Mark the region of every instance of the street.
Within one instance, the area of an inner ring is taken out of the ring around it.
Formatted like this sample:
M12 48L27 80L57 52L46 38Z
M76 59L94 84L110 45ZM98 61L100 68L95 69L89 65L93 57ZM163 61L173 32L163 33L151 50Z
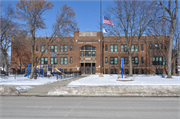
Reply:
M43 97L9 96L0 96L0 119L60 119L64 118L71 119L84 119L88 118L95 119L180 119L180 98L176 97Z

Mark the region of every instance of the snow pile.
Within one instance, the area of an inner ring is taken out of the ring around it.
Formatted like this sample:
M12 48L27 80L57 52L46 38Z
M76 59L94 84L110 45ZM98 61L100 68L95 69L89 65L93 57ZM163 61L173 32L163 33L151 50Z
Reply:
M52 77L37 77L37 79L29 79L28 77L24 77L24 75L19 75L15 77L14 75L9 75L11 76L8 76L4 78L0 78L0 85L41 85L48 84L56 82L63 80L66 80L71 78L60 79L60 76L57 81L56 76Z
M20 92L24 92L30 89L34 88L35 87L27 86L13 86Z
M99 77L99 75L91 75L87 77L79 79L80 80L73 81L69 84L68 85L69 87L74 86L108 86L125 85L180 85L180 76L172 76L174 77L170 79L168 78L162 78L161 76L145 75L135 75L132 77L130 77L126 79L130 80L128 81L117 81L119 75L105 75L104 73L104 77ZM125 80L126 78L123 78ZM131 80L130 82L131 79L132 78L132 82Z
M11 86L6 86L2 85L1 87L0 85L0 95L18 95L19 93L19 91L15 88Z

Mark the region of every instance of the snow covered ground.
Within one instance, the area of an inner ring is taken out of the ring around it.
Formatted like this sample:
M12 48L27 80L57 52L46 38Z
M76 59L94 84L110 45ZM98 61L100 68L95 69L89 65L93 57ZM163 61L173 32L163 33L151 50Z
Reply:
M56 76L52 77L42 77L44 78L40 77L37 77L37 79L29 79L28 77L24 77L24 75L19 75L15 77L14 75L9 75L11 76L7 76L2 78L0 76L0 85L8 85L12 86L17 89L17 90L21 92L26 91L32 88L35 88L31 86L34 85L43 85L52 83L57 82L61 80L66 80L70 78L66 78L60 79L62 77L58 77L58 81Z
M118 75L114 75L104 74L104 77L99 77L99 75L91 75L87 77L79 79L80 80L72 81L68 86L72 87L70 86L108 86L125 85L180 85L180 76L172 76L174 77L170 79L166 78L162 78L161 76L147 75L134 75L134 77L124 78L122 79L123 78L119 78L123 80L125 81L117 81L118 77ZM132 80L134 81L129 81Z
M14 75L10 75L10 76L4 78L0 78L0 85L43 85L52 83L57 82L61 80L66 80L70 78L66 78L60 79L60 77L58 77L58 81L56 77L56 76L51 77L47 78L49 77L37 77L37 79L29 79L28 77L24 77L24 75L20 75L16 76L16 79Z

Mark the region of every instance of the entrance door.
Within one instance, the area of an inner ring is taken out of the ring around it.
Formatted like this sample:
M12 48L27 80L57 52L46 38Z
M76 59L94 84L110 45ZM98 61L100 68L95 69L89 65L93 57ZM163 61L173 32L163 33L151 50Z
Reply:
M91 68L91 63L85 63L85 74L91 74L92 69Z

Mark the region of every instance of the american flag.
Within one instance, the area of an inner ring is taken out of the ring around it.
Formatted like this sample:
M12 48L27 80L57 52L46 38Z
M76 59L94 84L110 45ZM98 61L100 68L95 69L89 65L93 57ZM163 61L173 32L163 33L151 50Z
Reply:
M114 25L116 25L110 21L105 15L103 19L103 24Z

